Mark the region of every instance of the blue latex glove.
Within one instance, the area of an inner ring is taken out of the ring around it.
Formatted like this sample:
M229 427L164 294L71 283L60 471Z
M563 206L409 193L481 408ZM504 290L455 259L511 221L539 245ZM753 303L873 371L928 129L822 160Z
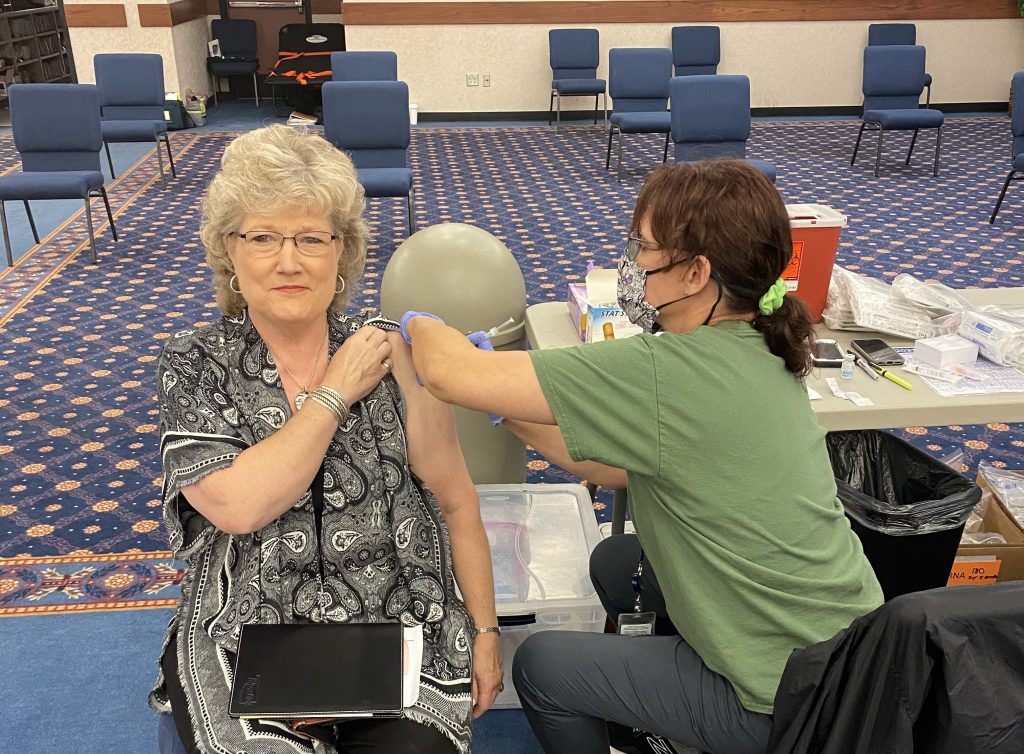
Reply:
M407 311L402 316L400 320L400 332L404 340L411 346L412 342L407 328L409 321L415 317L427 317L435 319L443 323L443 319L436 315L427 312Z
M470 343L481 350L493 352L494 349L487 335L484 331L478 331L470 333L466 336ZM495 414L488 414L493 427L501 424L506 418Z
M470 343L479 348L477 349L494 352L494 349L487 335L484 331L475 331L477 332L470 333L466 336Z

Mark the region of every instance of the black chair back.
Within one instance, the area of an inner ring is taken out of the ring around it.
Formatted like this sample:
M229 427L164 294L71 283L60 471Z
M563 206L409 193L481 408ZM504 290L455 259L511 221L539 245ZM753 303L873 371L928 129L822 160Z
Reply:
M213 38L219 40L221 55L226 58L243 58L248 59L257 57L257 26L255 21L250 19L214 19L211 25L211 31Z
M287 24L280 29L279 36L279 52L315 52L342 51L346 50L344 25L337 23L314 23L312 24Z

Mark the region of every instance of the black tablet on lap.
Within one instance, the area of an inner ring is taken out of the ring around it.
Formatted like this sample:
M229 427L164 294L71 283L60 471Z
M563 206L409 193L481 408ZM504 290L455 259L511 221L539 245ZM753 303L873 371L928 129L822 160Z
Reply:
M323 717L397 717L402 710L403 630L399 623L329 624L246 625L242 628L232 683L229 713L232 717L279 719Z

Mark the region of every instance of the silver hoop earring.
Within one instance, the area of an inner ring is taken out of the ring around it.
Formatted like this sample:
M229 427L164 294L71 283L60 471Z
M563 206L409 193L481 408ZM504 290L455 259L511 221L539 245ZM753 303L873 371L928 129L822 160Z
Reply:
M241 294L241 290L235 287L237 283L237 275L233 274L229 280L229 289L237 294Z
M336 295L341 293L345 290L346 284L344 278L340 274L336 277L340 283L340 288L335 290Z

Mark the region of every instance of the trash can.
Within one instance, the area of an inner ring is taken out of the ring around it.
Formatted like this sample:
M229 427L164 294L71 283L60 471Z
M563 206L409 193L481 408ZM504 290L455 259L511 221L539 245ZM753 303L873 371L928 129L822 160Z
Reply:
M460 223L442 223L421 229L404 241L393 254L384 272L381 284L381 309L385 316L398 320L406 310L426 311L442 317L446 323L466 333L500 327L502 331L490 339L495 350L526 350L525 324L526 290L522 273L513 255L501 240L483 229ZM522 484L526 476L526 446L504 426L492 426L487 414L456 407L455 414L458 435L472 480L477 484Z
M826 439L840 500L881 585L886 601L911 592L946 586L967 516L982 497L980 488L957 472L894 435L877 430L829 432Z

